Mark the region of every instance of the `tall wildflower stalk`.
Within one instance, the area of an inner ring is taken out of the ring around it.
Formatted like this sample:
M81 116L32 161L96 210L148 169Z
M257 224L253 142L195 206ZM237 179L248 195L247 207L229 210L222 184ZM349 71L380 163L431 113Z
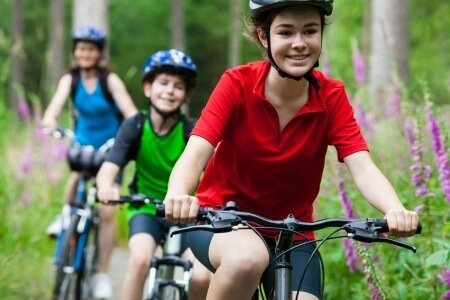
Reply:
M383 288L383 283L379 275L379 271L376 266L372 257L371 251L368 251L366 248L359 244L355 244L356 249L362 260L362 263L364 267L363 271L365 275L365 279L368 285L370 293L370 299L375 300L383 300L388 299L387 294Z
M359 264L359 258L355 249L353 241L350 239L344 239L343 241L344 249L344 253L347 259L347 265L350 271L353 272L356 270ZM347 218L355 218L355 216L352 203L346 192L343 179L339 178L338 180L339 194L344 210L345 214Z
M349 239L344 239L344 252L347 258L347 265L350 271L354 272L357 267L361 268L365 275L365 279L370 292L370 296L372 300L382 300L387 299L386 293L382 287L383 285L379 275L379 271L376 267L375 263L378 261L371 252L368 246L356 243ZM357 216L354 212L352 202L348 195L342 178L338 178L339 195L347 218L356 218Z
M352 44L352 62L354 70L355 76L355 80L358 86L358 87L362 87L364 85L366 74L366 69L364 60L362 55L355 41L353 40L351 46Z
M413 159L413 163L410 167L411 175L411 181L416 188L416 196L421 197L428 197L433 195L428 188L428 183L432 169L431 166L427 165L423 163L423 148L420 141L421 140L418 134L418 130L416 124L407 119L405 120L403 128L405 137L409 145L410 153Z
M449 267L445 267L442 271L438 277L440 281L446 285L448 289L447 292L446 290L442 296L442 298L445 300L450 300L450 269Z
M432 105L429 101L425 109L428 121L428 129L430 133L432 140L432 146L437 166L439 173L439 177L442 191L446 200L450 202L450 165L448 156L448 152L444 143L444 138L441 132L438 120L436 118L432 109Z

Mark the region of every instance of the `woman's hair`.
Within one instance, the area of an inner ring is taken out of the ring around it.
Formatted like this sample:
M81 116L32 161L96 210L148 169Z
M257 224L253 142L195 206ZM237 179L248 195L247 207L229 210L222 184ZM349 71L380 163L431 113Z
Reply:
M255 42L262 47L262 45L258 37L257 29L260 28L267 32L269 31L270 26L275 18L281 11L292 8L292 6L283 6L279 7L275 7L275 8L251 15L249 20L245 22L246 31L245 36L252 41ZM317 8L319 12L321 21L321 30L323 35L323 30L325 25L328 25L325 14L321 9Z
M96 69L99 74L102 73L110 73L111 71L111 69L107 66L103 64L97 64L97 65L93 67ZM73 74L72 75L80 72L80 67L75 65L70 67L67 73Z

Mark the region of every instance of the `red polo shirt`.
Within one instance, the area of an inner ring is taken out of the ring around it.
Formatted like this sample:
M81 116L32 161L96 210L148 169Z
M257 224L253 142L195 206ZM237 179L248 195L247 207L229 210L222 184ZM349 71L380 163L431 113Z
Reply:
M218 148L208 165L197 191L197 195L201 205L214 207L231 200L238 202L240 210L256 213L269 218L282 219L291 214L303 221L312 221L313 211L313 203L319 191L324 165L326 152L329 145L335 146L340 162L346 156L355 152L369 150L357 124L343 84L327 77L318 71L313 71L321 87L317 92L310 84L308 101L280 133L277 111L264 96L265 81L270 65L266 60L232 68L223 74L204 108L192 134L202 137Z

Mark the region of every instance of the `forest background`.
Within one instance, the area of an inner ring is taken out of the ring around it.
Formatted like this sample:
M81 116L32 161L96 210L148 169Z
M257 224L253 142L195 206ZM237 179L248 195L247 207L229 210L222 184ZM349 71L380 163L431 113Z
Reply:
M345 83L358 120L367 137L374 159L392 182L407 207L421 211L424 234L407 240L418 247L418 253L414 254L384 245L374 245L366 248L351 243L329 242L322 249L326 273L326 299L450 299L450 226L449 222L450 182L449 152L450 96L450 2L435 0L336 0L334 13L325 32L320 69ZM67 173L64 157L65 145L38 134L36 124L54 89L58 78L71 62L71 30L76 21L75 5L86 1L0 0L0 128L2 135L0 146L3 167L0 171L0 294L3 299L48 299L52 283L51 262L53 242L45 239L45 228L61 206L61 196ZM158 50L171 47L182 48L194 58L199 68L198 86L189 105L190 115L198 116L218 78L227 67L263 57L261 50L242 35L245 20L248 16L247 0L173 0L169 1L145 0L96 0L106 11L104 20L100 20L108 33L108 53L110 66L124 81L130 93L140 108L146 108L140 85L140 67L147 56ZM374 209L367 206L331 152L316 209L317 217L363 216L378 216ZM71 126L70 106L60 120L63 126ZM55 31L60 38L57 53L53 47ZM376 31L380 17L389 25ZM125 241L126 227L122 222L121 243ZM119 222L124 221L119 212Z

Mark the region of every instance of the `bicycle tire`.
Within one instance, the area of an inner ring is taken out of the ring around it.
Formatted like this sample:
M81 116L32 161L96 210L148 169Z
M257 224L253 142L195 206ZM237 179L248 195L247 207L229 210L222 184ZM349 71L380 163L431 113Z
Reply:
M96 273L98 265L99 257L99 247L98 243L99 225L99 219L98 212L94 210L92 221L89 225L88 240L86 244L85 251L85 255L84 262L81 274L82 279L81 282L81 293L82 291L81 300L87 300L91 299L92 293L92 276Z
M146 299L149 300L187 300L188 298L184 288L179 286L174 282L170 282L166 284L158 286L158 290L152 295L148 298Z
M77 274L73 268L76 253L77 235L77 227L81 216L75 214L71 216L70 222L65 234L63 242L63 247L56 270L55 283L53 293L53 299L58 300L72 300L70 299L80 300L81 280L79 274Z

